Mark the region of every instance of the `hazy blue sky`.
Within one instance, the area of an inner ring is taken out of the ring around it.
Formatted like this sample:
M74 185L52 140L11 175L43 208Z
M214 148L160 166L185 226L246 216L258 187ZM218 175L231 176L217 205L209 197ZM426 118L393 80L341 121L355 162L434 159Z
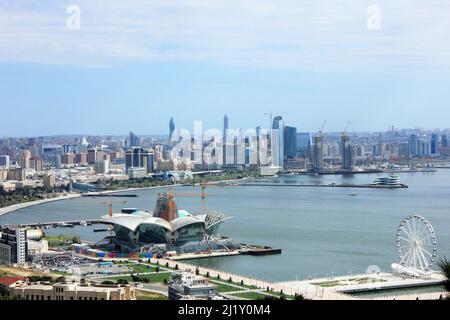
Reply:
M371 130L385 130L391 124L401 128L447 128L450 115L450 2L444 0L386 1L373 1L225 0L208 0L48 1L0 1L0 136L21 136L55 134L125 134L130 130L140 134L168 133L168 121L173 115L177 127L192 128L194 120L203 120L205 127L221 127L223 114L228 113L231 128L248 128L269 123L265 112L282 113L287 125L297 126L300 131L317 131L326 118L326 131L340 131L350 119L350 131ZM78 5L81 10L80 29L72 30L66 26L68 18L76 16L65 11L70 4Z

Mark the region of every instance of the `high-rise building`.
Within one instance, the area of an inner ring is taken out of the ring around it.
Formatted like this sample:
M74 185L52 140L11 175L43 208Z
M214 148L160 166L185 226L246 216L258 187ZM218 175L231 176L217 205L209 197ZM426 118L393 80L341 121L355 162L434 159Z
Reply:
M38 172L42 171L43 167L42 163L42 158L38 156L34 156L30 158L30 168L33 169Z
M80 147L76 144L71 144L73 145L68 144L64 144L63 147L63 154L74 153L79 153L80 151Z
M119 153L118 151L109 151L107 154L109 158L108 160L112 162L113 162L117 159L115 158L120 158Z
M314 143L312 155L312 169L315 171L319 171L323 169L323 138L321 134L314 137Z
M154 153L151 151L144 151L142 154L142 163L144 168L146 168L147 173L151 173L155 171L155 160Z
M163 160L163 146L161 145L156 145L158 146L154 146L154 154L155 162L159 162L159 161Z
M222 160L222 164L226 164L227 156L226 158L227 146L227 131L229 128L229 120L227 115L224 115L223 122L223 133L222 150L223 148L222 154L223 158Z
M431 137L431 154L435 155L439 153L438 136L438 135L433 133Z
M75 162L75 154L71 152L70 153L64 154L61 155L61 164L63 164L67 166L73 165Z
M9 169L7 175L7 179L10 180L20 181L24 181L26 177L25 175L25 171L23 168L19 167L17 168Z
M281 116L277 116L273 118L271 134L271 150L272 166L283 167L284 161L284 125Z
M140 145L140 138L132 132L130 130L129 134L129 138L128 145L130 148L133 147L139 147Z
M87 155L89 154L85 153L79 153L75 155L75 163L80 164L86 164L87 162Z
M54 174L52 173L48 173L44 175L43 179L43 183L44 187L48 188L52 188L55 187L56 183L56 178Z
M28 244L26 232L26 229L22 228L2 228L0 231L0 264L8 265L12 265L17 264L22 265L26 263L27 254L28 248Z
M86 138L87 137L83 137L79 146L79 152L82 153L87 153L89 145L89 143Z
M22 150L20 154L20 156L19 163L21 167L25 169L29 169L30 167L30 162L31 154L30 150Z
M175 124L173 118L171 118L169 122L169 140L173 139L172 138L172 136L175 130Z
M0 155L0 167L7 168L9 168L10 164L10 159L9 155Z
M96 147L94 148L88 149L87 156L87 162L90 164L95 164L95 163L98 159L98 154L97 156L98 151Z
M61 167L61 156L60 154L57 154L53 155L48 155L47 158L49 162L51 167L58 169L62 168Z
M130 168L144 168L147 174L148 173L154 172L155 157L153 152L144 150L143 148L131 148L126 151L125 157L126 171L128 172Z
M296 149L297 145L297 129L294 127L289 126L285 126L284 129L284 154L285 158L291 159L295 157L297 153Z
M312 136L310 132L299 132L298 134L297 132L296 143L296 148L297 156L302 157L309 157L311 153L312 143Z
M432 154L432 142L426 140L422 138L420 138L416 135L415 134L411 134L408 141L409 156L412 157L417 157L428 156ZM436 146L434 147L437 147L437 136L435 137L436 141Z
M418 156L427 156L431 155L431 141L419 140L418 147Z
M350 139L348 135L344 133L341 137L341 149L342 165L342 169L344 169L349 170L353 168L354 158L354 150L353 146L350 141Z
M445 147L444 148L448 147L448 142L447 137L444 133L444 135L441 135L441 147Z
M413 134L411 134L408 141L409 152L409 156L417 156L419 153L419 141L417 135Z
M109 161L107 160L97 160L94 165L94 169L96 174L104 174L108 173L109 169Z

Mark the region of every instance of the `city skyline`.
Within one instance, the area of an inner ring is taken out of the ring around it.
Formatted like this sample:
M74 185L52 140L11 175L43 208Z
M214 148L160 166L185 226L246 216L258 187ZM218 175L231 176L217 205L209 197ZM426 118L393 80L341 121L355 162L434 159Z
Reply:
M400 1L395 4L385 1L377 3L379 21L371 27L373 8L369 2L356 4L350 1L332 4L285 1L244 4L238 1L216 1L212 3L200 1L135 1L132 7L117 3L105 6L96 1L78 1L80 24L70 25L75 12L68 1L53 3L38 1L0 3L1 39L0 64L1 112L10 116L21 115L21 126L10 120L2 125L0 136L37 136L73 133L110 135L128 132L131 128L139 134L161 134L167 132L167 120L173 115L179 128L189 128L195 120L203 120L208 128L222 128L220 115L227 113L232 120L230 126L237 128L267 126L267 112L282 114L288 126L295 126L301 131L317 131L325 119L328 123L324 130L338 132L351 120L349 131L385 131L390 124L402 128L446 128L450 114L449 101L450 32L446 26L449 4L439 2Z
M276 316L280 308L272 308L272 300L332 300L336 301L377 300L450 300L450 219L448 202L450 186L450 1L436 0L355 0L137 0L119 1L85 0L0 0L0 277L0 300L51 301L150 300L181 300L184 306L164 307L164 314L198 318L262 316Z
M127 132L108 134L101 133L101 132L93 134L84 132L85 133L73 133L67 132L59 134L26 135L8 135L0 136L0 139L20 139L44 137L44 138L61 137L98 137L109 138L107 137L116 138L126 138L130 136L130 133L139 137L140 138L155 138L162 139L170 137L168 133L163 132L151 134L151 133L130 132L130 130L126 130ZM394 126L393 130L397 132L401 131L412 132L419 134L446 133L450 131L450 127L440 128L425 128L421 127L409 128L399 128ZM297 134L307 133L310 134L317 134L321 133L323 136L328 135L332 136L341 134L343 129L333 131L329 130L314 130L308 131L308 130L296 127L295 125L288 121L289 126L285 123L284 127L294 128L297 129ZM387 133L391 131L391 125L390 125L384 130L345 130L349 134L374 134ZM268 126L260 125L253 127L245 127L247 128L229 126L229 130L263 129L267 130ZM204 130L208 129L216 129L220 131L220 126L210 128L203 128ZM183 128L175 127L175 129L184 129L191 130L191 128ZM191 127L195 127L192 124ZM193 134L193 129L191 133Z

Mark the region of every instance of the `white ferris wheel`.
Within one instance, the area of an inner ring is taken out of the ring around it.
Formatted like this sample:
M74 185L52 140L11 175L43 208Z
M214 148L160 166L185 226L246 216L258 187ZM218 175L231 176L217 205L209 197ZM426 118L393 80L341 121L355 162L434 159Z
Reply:
M403 268L415 270L421 273L425 273L431 270L432 265L435 261L437 254L437 245L436 236L433 228L429 221L420 215L412 215L404 218L401 222L397 230L396 241L397 250L400 260L400 264Z

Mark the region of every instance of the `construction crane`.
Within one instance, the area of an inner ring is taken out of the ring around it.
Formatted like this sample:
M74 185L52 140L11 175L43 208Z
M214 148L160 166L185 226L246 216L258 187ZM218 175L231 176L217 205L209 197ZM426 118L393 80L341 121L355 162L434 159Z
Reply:
M202 213L206 215L206 197L207 195L206 190L206 186L210 187L221 186L219 187L230 186L239 186L235 184L227 184L207 183L203 178L199 184L201 188L201 193L191 193L193 194L185 193L173 193L172 186L168 186L168 195L169 199L173 199L173 197L201 197L202 205ZM211 253L212 250L211 245L209 241L209 238L205 236L205 240L207 244L208 248L208 252ZM195 188L196 184L192 184L193 188ZM170 200L169 203L173 203Z
M231 184L227 184L207 183L203 178L199 184L201 188L201 193L173 193L172 188L170 185L168 188L168 194L169 198L178 197L200 197L202 202L202 212L206 214L206 197L211 195L206 193L206 187L222 187L233 186L237 186L239 185ZM195 188L195 184L191 185Z
M127 203L127 200L121 201L112 201L112 199L110 196L109 200L105 201L101 200L96 200L86 201L75 199L77 198L69 199L72 201L76 201L77 203L81 203L92 204L93 202L96 203L101 203L108 206L108 215L111 217L113 213L113 203L118 203L122 204L122 205Z
M100 200L86 201L80 201L77 199L69 199L72 200L76 200L77 203L84 203L88 204L88 203L92 204L93 202L96 203L101 203L108 206L108 216L111 217L113 216L113 203L119 203L123 205L127 203L127 200L121 201L112 201L112 199L113 198L109 197L109 200L105 201ZM112 237L113 228L110 224L108 228L110 232L110 236Z
M177 197L201 197L202 205L202 212L205 213L206 211L206 195L207 197L206 190L206 184L204 180L203 179L200 183L201 189L201 193L195 193L191 194L187 193L181 193L173 194L171 188L169 188L169 198L170 196L171 195ZM195 184L193 184L193 187L195 187Z
M346 135L347 130L349 126L351 123L351 121L348 121L346 125L342 131L342 135Z
M319 136L322 136L324 127L326 123L326 120L324 120L324 121L321 128L320 128L319 132Z

